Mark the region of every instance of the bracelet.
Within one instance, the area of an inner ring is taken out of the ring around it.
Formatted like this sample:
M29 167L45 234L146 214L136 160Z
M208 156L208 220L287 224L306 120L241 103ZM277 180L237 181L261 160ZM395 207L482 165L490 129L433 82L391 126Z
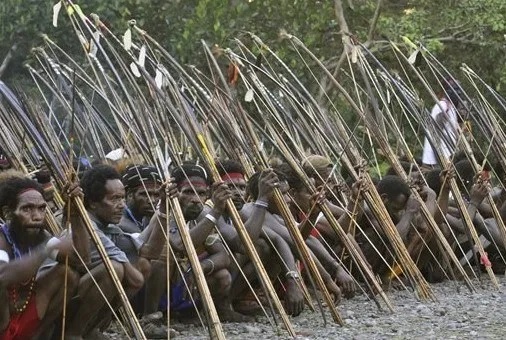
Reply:
M207 273L205 273L205 275L209 275L214 272L215 266L214 262L211 259L207 258L203 260L205 261L209 261L211 264L211 270Z
M54 249L50 251L48 249L50 247L57 245L61 242L58 238L54 237L53 236L46 244L46 251L49 251L48 255L47 256L51 259L56 261L59 250L58 249Z
M212 215L211 214L207 214L206 216L205 214L205 218L206 218L210 221L215 224L217 223L217 219Z
M263 208L268 208L268 203L264 201L260 200L256 200L254 203L255 206Z
M297 271L288 271L285 275L286 278L291 278L295 280L298 280L300 277Z

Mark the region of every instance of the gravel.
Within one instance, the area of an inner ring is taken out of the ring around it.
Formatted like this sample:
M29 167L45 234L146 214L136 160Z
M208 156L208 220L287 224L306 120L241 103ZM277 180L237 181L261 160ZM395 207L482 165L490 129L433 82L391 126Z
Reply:
M326 313L327 325L325 326L320 313L306 310L299 316L291 319L298 339L362 339L367 340L384 339L501 339L505 337L504 317L506 313L506 277L498 277L500 290L494 288L485 273L482 277L483 282L473 281L477 292L471 293L462 282L447 282L431 285L438 302L419 302L411 291L391 291L386 293L394 307L394 312L378 309L377 305L363 294L350 300L343 300L339 306L340 313L345 322L345 327L340 327L333 322L328 312ZM227 339L289 339L287 333L281 329L277 330L267 322L266 317L261 317L254 323L236 323L222 324ZM175 323L170 326L178 331L177 339L209 339L208 332L201 326L187 324Z

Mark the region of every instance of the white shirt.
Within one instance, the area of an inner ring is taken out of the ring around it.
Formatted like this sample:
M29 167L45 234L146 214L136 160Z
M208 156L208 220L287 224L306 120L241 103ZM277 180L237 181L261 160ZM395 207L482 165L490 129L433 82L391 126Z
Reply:
M442 151L442 156L448 159L455 151L459 129L457 111L454 105L448 99L442 99L433 108L431 112L431 117L435 120L438 115L442 114L446 115L443 131L441 131L441 139L438 135L433 139L429 132L426 133L427 135L424 140L424 146L422 160L423 164L434 165L438 163L438 161L435 153L427 137L428 135L433 143L438 143Z

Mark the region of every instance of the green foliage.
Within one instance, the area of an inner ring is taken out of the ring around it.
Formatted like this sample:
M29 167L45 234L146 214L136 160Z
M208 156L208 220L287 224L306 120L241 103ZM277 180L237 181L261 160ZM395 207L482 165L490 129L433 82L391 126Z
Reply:
M96 13L120 37L127 27L128 20L133 19L181 61L201 66L206 63L201 48L201 40L220 47L234 47L233 37L245 38L245 32L253 32L276 51L290 67L294 68L308 84L314 83L301 72L304 68L303 62L287 42L279 39L279 31L284 30L299 37L325 63L332 65L338 58L343 48L333 1L271 0L124 0L89 0L77 1L85 13ZM381 54L389 40L403 45L402 35L416 42L420 41L451 70L456 71L462 63L466 63L497 89L503 88L506 81L506 61L504 57L506 26L506 2L502 0L467 0L442 2L434 0L406 0L392 1L384 0L379 19L370 46L386 66L394 69L396 62L390 52ZM70 23L63 10L60 14L58 29L51 24L53 2L33 0L2 0L0 4L0 60L14 43L19 44L16 56L3 78L7 80L26 76L21 64L30 59L30 48L41 44L40 33L46 33L69 53L80 52L81 47L72 33ZM352 0L354 8L344 7L344 13L351 32L362 42L366 41L377 0ZM350 2L342 1L345 7Z

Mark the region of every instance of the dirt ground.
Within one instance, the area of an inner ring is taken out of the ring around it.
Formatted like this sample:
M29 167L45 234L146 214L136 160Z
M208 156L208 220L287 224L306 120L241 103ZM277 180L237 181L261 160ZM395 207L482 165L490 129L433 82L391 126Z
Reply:
M431 285L438 302L419 302L411 291L391 291L387 294L394 306L394 313L384 310L379 310L375 303L362 294L350 300L344 300L339 306L339 310L346 324L343 328L335 325L327 312L327 325L325 326L320 313L306 310L299 316L291 319L299 339L477 339L506 339L505 317L506 313L506 277L498 277L500 289L494 289L487 276L483 274L481 284L479 280L474 281L477 292L471 293L462 282L447 282ZM223 324L227 339L279 339L288 338L287 333L281 330L277 331L263 318L258 318L259 322L240 324ZM178 331L178 339L205 339L209 337L203 326L185 325L176 323L171 326Z

